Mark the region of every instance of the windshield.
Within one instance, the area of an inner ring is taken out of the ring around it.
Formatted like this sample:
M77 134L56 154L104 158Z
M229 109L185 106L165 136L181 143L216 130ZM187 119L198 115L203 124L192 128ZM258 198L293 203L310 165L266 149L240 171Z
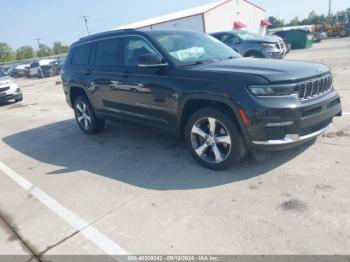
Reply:
M235 35L236 33L239 37L240 38L244 40L255 40L260 38L262 37L257 34L247 31L243 30L238 30L240 31L235 31Z
M242 57L231 48L212 37L199 32L175 31L151 31L149 33L168 53L176 65L180 66L184 66L198 63L213 62L228 59Z

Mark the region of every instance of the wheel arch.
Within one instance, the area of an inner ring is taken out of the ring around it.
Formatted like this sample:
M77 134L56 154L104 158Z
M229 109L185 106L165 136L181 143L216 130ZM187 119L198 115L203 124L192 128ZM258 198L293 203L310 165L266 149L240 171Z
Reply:
M69 98L71 106L73 107L75 101L78 96L81 95L85 97L90 101L90 100L85 89L83 87L76 85L74 85L69 88Z
M259 50L253 49L249 49L251 50L247 50L244 54L243 56L246 57L250 55L251 54L257 54L261 57L265 57L264 56Z
M216 107L225 112L229 115L240 132L246 137L246 131L244 127L244 124L240 116L239 109L239 104L233 100L227 98L217 97L210 97L210 98L206 95L200 96L196 95L196 97L188 97L182 102L181 111L179 112L178 127L179 132L181 136L183 136L185 127L187 122L193 113L203 108L207 107L212 106Z

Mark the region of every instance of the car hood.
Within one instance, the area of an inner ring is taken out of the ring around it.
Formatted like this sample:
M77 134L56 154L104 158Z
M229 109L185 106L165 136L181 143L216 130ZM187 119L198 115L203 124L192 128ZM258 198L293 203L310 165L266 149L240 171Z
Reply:
M299 80L323 74L329 72L329 68L322 64L307 62L292 61L269 59L243 58L239 58L213 63L200 65L192 68L192 70L196 70L208 72L219 72L252 74L261 76L272 82L285 82Z
M276 43L280 41L281 40L283 40L280 37L276 36L264 35L266 36L255 38L257 39L250 40L246 40L246 42L253 43Z
M10 81L11 77L9 76L2 76L4 77L0 77L0 84L2 84L4 82Z

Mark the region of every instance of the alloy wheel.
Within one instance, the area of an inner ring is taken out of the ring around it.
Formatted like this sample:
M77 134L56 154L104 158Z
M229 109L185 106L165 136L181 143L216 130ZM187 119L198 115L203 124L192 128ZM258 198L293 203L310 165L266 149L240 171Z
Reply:
M84 102L80 101L76 104L77 121L84 130L89 130L91 127L91 117L87 106Z
M218 120L212 117L206 117L200 119L196 121L192 128L191 133L191 143L194 150L199 157L203 160L208 163L220 163L226 160L230 154L231 150L231 137L229 133L227 128Z

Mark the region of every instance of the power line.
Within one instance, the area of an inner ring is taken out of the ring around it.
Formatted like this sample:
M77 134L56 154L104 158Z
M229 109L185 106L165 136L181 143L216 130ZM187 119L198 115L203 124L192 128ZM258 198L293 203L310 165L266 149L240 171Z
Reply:
M82 16L80 17L84 20L86 28L87 34L88 35L90 35L89 31L88 22L89 16Z

